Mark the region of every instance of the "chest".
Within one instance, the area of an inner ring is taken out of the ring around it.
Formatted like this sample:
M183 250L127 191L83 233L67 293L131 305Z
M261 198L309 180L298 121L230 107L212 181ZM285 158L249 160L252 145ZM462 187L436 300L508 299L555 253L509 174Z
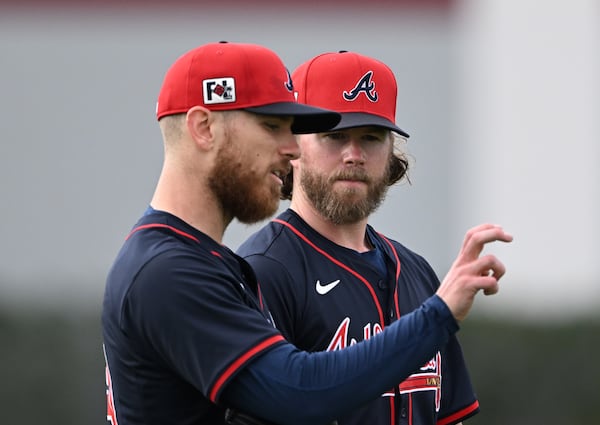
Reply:
M298 272L301 276L297 297L301 306L299 310L300 316L297 321L296 344L307 350L340 349L371 337L380 332L399 317L415 309L427 298L432 295L432 284L427 274L410 261L395 260L386 255L383 268L359 257L343 256L325 258L320 255L309 254L304 270Z

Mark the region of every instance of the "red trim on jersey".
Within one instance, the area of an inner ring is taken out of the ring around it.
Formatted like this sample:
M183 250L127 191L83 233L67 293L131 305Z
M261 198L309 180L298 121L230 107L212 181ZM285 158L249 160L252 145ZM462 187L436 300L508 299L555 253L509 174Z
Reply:
M114 397L112 384L112 380L109 369L108 364L106 364L105 369L106 386L107 386L106 392L107 412L106 418L108 422L109 422L113 425L118 425L118 423L116 415L116 411L114 403Z
M105 370L106 392L106 399L107 413L106 417L107 421L114 425L118 425L115 406L114 401L114 396L113 389L112 380L109 368L108 361L104 344L102 344L103 352L105 363Z
M383 235L379 233L379 235L390 247L394 255L396 262L396 283L394 297L394 304L396 312L397 318L398 320L400 317L399 301L398 290L398 282L401 270L401 263L398 256L397 252L394 247L392 243Z
M146 229L151 228L165 228L170 230L177 234L188 238L193 240L198 243L201 242L195 237L172 226L163 224L155 223L151 223L153 224L142 225L135 228L127 235L126 240L130 238L137 231Z
M436 424L439 425L446 425L457 421L467 416L479 408L479 403L476 399L472 404L465 408L460 410L452 415L439 419Z
M394 397L389 397L390 411L390 425L395 425L396 421L395 402L395 394Z
M435 376L424 376L423 377L417 376L412 376L408 378L400 384L400 389L403 391L409 391L417 389L423 389L430 388L439 389L441 386L441 380L439 376Z
M390 247L394 255L394 257L396 261L396 282L399 278L401 269L401 265L397 252L392 244L383 234L379 233L378 234Z
M281 334L275 335L258 344L239 357L224 371L216 381L215 384L209 394L209 399L214 403L216 403L217 396L226 381L242 366L251 358L258 353L285 339Z
M408 395L408 423L409 425L413 425L413 400L412 393Z
M259 282L257 282L257 296L259 303L260 308L264 311L264 305L262 293Z
M394 255L396 263L396 269L394 295L394 305L397 321L400 317L399 301L398 286L398 282L401 270L401 264L396 250L392 243L382 234L378 232L378 234L389 246ZM392 415L391 414L392 425L395 425L396 422L395 417L395 410L394 407L391 411ZM409 425L412 425L411 416L412 418L412 411L410 411L409 421ZM409 408L412 409L412 399L409 398ZM400 389L400 386L396 386L399 393Z
M364 277L341 262L337 260L323 250L318 247L313 243L304 235L292 225L290 223L283 221L279 219L273 219L273 221L281 224L287 227L294 232L297 236L322 255L340 267L352 274L362 282L368 289L371 294L377 308L382 328L384 327L384 316L376 295L372 287L369 283Z

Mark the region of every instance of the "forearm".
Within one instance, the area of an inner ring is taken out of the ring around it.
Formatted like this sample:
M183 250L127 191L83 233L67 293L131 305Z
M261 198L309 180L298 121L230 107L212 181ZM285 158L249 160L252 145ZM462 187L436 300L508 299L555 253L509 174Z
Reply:
M370 339L340 351L311 353L302 352L288 344L277 347L255 360L231 382L223 395L223 401L247 412L280 424L285 424L328 423L343 413L347 413L349 406L357 406L379 396L403 380L432 357L458 328L455 320L441 299L435 295L421 307L388 327L384 332Z

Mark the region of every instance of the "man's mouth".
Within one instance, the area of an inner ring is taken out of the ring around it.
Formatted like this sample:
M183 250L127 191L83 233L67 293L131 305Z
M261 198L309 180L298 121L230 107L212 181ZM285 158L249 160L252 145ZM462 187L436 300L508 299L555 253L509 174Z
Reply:
M278 179L281 184L283 184L283 179L286 174L287 176L287 172L285 170L279 169L274 169L276 170L272 170L271 173L273 175Z
M334 181L342 181L355 182L368 183L369 179L365 172L358 170L351 171L349 170L344 171L346 172L342 172L336 176L335 175Z

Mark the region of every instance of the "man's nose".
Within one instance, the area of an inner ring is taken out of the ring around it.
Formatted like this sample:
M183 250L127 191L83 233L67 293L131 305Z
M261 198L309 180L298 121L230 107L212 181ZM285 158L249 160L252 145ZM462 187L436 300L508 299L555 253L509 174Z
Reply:
M290 135L285 141L281 143L280 148L280 153L286 157L291 160L296 159L300 157L300 149L298 144L294 135Z
M343 151L343 155L344 163L356 165L357 164L364 164L366 158L365 156L365 152L360 142L353 138L348 141L344 147Z

